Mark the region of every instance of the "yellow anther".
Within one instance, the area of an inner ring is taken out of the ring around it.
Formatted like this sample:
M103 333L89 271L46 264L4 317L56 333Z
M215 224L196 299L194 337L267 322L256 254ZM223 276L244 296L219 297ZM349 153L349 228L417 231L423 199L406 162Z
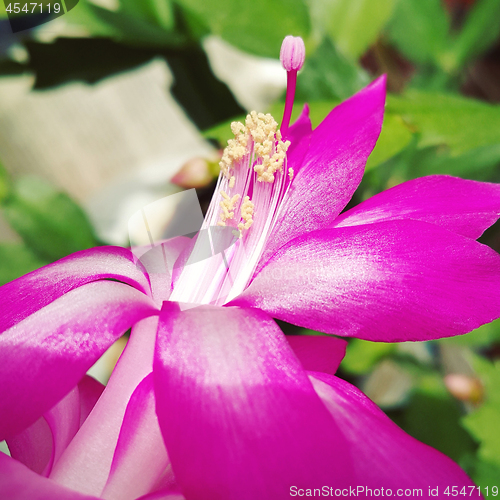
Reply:
M254 206L253 202L250 200L249 196L245 196L243 202L241 206L241 217L245 222L241 222L238 224L238 228L241 232L244 229L249 229L253 222Z
M220 219L218 225L222 226L226 225L225 221L234 217L234 207L240 198L240 194L235 194L232 198L223 191L221 189L220 193L223 199L220 203L220 208L221 206L222 211L219 217Z
M232 189L234 187L235 183L235 176L232 176L230 179L229 184L229 188Z
M233 188L235 182L233 173L234 165L252 152L252 146L256 161L254 168L259 182L273 182L277 171L282 171L287 149L291 145L289 141L283 141L281 133L278 129L278 124L270 114L257 113L253 111L246 116L245 124L236 121L231 124L231 129L236 138L229 140L220 163L222 173L229 181L229 187Z
M240 122L232 122L231 129L236 138L230 139L227 146L224 151L222 158L219 164L223 175L229 178L230 176L230 171L234 162L241 160L244 156L248 154L248 136L246 127Z
M292 181L294 176L294 172L293 168L289 168L288 172L289 174L290 181Z

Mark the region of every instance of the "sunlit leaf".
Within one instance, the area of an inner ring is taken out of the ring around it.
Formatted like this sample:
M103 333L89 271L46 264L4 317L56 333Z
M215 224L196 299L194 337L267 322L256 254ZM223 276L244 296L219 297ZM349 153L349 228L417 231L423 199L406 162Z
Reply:
M376 40L379 33L391 16L397 0L312 0L311 5L311 16L314 27L318 26L320 32L327 34L332 38L343 53L355 59L362 55L371 44Z
M359 339L353 339L349 341L346 353L341 366L346 372L358 375L368 373L378 361L394 352L396 348L396 344L377 342L371 342Z
M411 90L401 97L392 95L388 96L387 103L387 111L393 113L401 115L420 135L419 146L447 145L452 155L458 155L475 148L492 145L500 144L500 106L449 94Z
M232 0L177 0L180 6L189 11L208 27L212 33L220 36L230 43L243 50L256 54L276 58L284 37L290 34L306 37L310 29L309 13L303 0L255 0L244 2L236 2Z
M169 0L142 0L139 2L136 0L120 0L120 11L124 14L135 17L138 16L151 23L160 26L167 30L172 30L175 25L175 20L172 2Z

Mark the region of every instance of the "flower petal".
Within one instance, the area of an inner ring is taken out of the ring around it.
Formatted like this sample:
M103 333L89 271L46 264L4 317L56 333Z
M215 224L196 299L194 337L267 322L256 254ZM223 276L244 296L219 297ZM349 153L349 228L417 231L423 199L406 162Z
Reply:
M143 496L136 500L185 500L185 498L182 494L178 493L173 493L169 491L165 491L161 490L163 491L154 492Z
M105 388L105 386L89 375L85 375L78 384L80 399L80 427L88 417L97 402Z
M114 282L102 281L85 285L72 291L28 317L0 335L0 378L2 382L0 389L0 440L18 433L33 423L74 387L90 367L111 344L138 320L158 313L150 298L130 286Z
M7 444L12 457L38 474L43 474L47 469L52 460L53 454L53 441L51 429L44 417L40 417L36 422L21 432L7 439Z
M99 247L78 252L30 273L0 287L0 298L2 302L2 313L0 317L0 332L6 330L69 291L87 283L102 279L114 279L128 284L147 294L149 289L149 285L146 276L134 265L131 251L117 247Z
M475 241L424 222L407 220L317 231L296 239L280 249L242 295L230 304L245 307L258 307L272 316L300 326L329 333L385 342L432 339L466 333L500 316L500 257L492 249Z
M69 488L90 494L100 496L108 478L120 431L129 400L138 385L152 370L153 353L158 319L154 317L139 322L132 329L131 336L123 353L119 360L101 397L75 437L53 469L50 478ZM87 459L92 455L92 460Z
M286 337L295 354L305 370L323 372L334 375L346 353L347 342L336 337L311 335L287 335Z
M8 439L7 443L12 457L25 465L35 472L46 477L50 474L52 468L91 411L105 386L86 374L78 385L72 390L58 403L29 427L18 434Z
M408 219L419 220L435 224L462 235L476 239L500 217L500 184L487 183L468 180L442 175L434 175L408 181L376 195L363 202L339 216L333 226L340 227L368 224L388 220Z
M386 416L377 406L355 387L343 380L326 374L311 373L311 380L315 389L330 411L333 418L348 440L353 454L357 459L354 463L357 481L351 485L373 488L393 488L392 495L397 496L396 488L409 489L420 488L422 493L412 492L412 496L429 497L429 487L438 488L441 494L447 486L457 486L459 490L464 486L473 486L474 484L457 464L440 452L418 441L407 434ZM370 496L365 489L362 493ZM388 492L383 496L390 496Z
M102 494L107 500L133 500L158 488L158 484L165 481L165 476L169 476L171 483L175 485L175 481L160 430L155 409L155 401L153 387L153 377L151 373L139 384L131 397L125 413L108 480Z
M304 158L309 148L312 131L312 127L309 115L309 106L305 104L300 116L288 130L286 139L291 142L287 152L287 168L292 168L294 171L294 175L296 175L303 164Z
M184 253L188 247L192 248L192 240L184 236L179 236L158 243L152 248L150 244L148 247L132 248L135 258L139 257L140 264L144 267L149 277L153 299L160 309L162 302L169 299L171 292L171 288L173 272L180 255Z
M269 239L259 265L259 270L276 250L292 239L307 232L329 227L350 199L361 180L367 159L374 147L380 133L383 119L385 99L385 76L380 78L335 108L312 133L308 151L290 189L289 195L282 208L282 217Z
M289 487L294 484L310 487L329 481L347 485L350 478L350 458L345 449L345 444L324 406L314 392L302 368L291 351L284 336L275 323L261 311L235 308L204 306L181 312L176 304L166 302L161 312L153 370L159 423L177 481L185 496L191 500L211 498L244 500L289 498Z
M50 427L53 441L52 456L47 468L44 472L44 476L48 476L53 466L58 460L75 435L79 428L80 420L80 401L78 387L75 387L54 407L44 414L44 417Z
M89 496L78 493L61 486L47 478L40 476L19 462L0 452L0 491L3 499L22 500L99 500L97 497Z

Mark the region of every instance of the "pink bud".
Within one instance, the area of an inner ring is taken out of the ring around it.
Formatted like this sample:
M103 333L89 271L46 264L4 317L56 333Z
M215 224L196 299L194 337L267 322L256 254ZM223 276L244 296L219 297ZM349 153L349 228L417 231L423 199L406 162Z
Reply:
M301 37L286 36L283 41L280 53L280 59L285 70L288 71L297 71L302 68L305 58L305 46Z

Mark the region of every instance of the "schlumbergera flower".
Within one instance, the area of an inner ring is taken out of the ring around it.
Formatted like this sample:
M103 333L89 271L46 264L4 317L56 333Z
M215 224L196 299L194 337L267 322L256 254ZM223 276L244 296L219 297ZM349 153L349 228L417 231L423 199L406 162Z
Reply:
M244 124L233 124L234 137L221 160L221 174L203 229L213 228L214 245L224 249L204 259L193 259L202 238L177 237L161 245L161 253L169 263L169 274L149 273L126 248L105 247L79 252L0 287L0 440L6 438L12 457L0 453L0 497L7 499L52 500L112 499L273 500L309 493L335 496L343 488L366 497L366 489L418 489L427 497L429 487L473 486L463 471L446 456L408 436L356 388L333 375L347 348L344 340L325 336L286 337L272 318L328 333L380 341L426 340L465 333L500 316L500 257L492 250L474 240L500 215L500 186L443 176L431 176L407 182L382 193L341 214L360 181L366 161L381 131L386 83L382 77L334 109L313 132L306 107L294 125L288 127L297 71L303 62L304 48L300 39L288 38L281 53L289 83L281 132L271 116L251 113ZM130 340L105 388L85 374L102 353L131 326Z

